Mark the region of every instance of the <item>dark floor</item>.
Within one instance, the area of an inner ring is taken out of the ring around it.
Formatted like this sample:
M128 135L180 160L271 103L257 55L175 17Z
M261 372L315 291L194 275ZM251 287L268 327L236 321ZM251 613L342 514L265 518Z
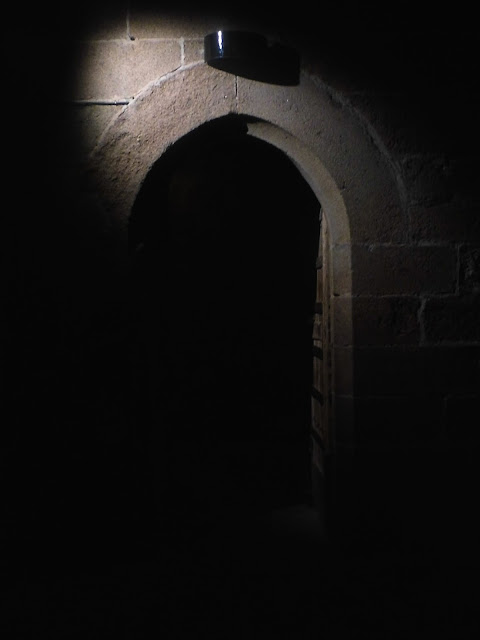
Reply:
M478 567L465 554L453 561L451 552L440 558L423 553L397 554L375 549L361 551L340 546L325 539L316 513L307 505L300 504L241 519L183 521L184 530L163 530L159 525L143 523L136 530L118 525L68 537L63 530L24 538L17 553L18 562L7 565L3 604L1 638L95 639L188 638L262 639L269 638L301 639L306 638L404 640L432 638L469 639L479 637Z

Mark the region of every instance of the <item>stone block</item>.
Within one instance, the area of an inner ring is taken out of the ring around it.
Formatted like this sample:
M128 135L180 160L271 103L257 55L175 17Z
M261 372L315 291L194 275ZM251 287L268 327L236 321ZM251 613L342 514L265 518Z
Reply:
M130 12L130 35L136 39L169 38L186 38L203 37L208 33L215 31L219 28L219 19L205 12L195 11L194 7L186 11L176 10L162 6L160 2L156 7L150 2L134 2Z
M391 294L453 293L456 287L456 257L454 248L445 246L374 245L373 246L356 245L352 246L352 293L357 294L380 295Z
M69 90L71 94L67 98L80 100L97 99L123 99L133 97L149 83L181 66L181 47L179 42L174 40L160 41L144 41L132 42L126 41L105 41L80 43L76 50L76 76Z
M184 55L183 64L188 65L197 62L203 61L204 57L204 43L203 39L198 38L196 39L188 39L184 41Z
M333 275L332 282L333 287L332 292L333 296L351 295L352 289L352 278L351 253L351 247L348 245L337 245L332 247L332 271Z
M357 346L376 345L387 345L418 344L421 336L420 326L417 317L421 302L419 298L404 296L379 297L363 296L354 298L344 297L335 297L333 301L335 325L335 343L341 345L353 344Z
M432 206L447 203L451 200L455 192L455 184L450 178L450 168L445 158L440 154L419 154L404 158L402 165L403 174L407 191L409 204L421 204L427 206Z
M425 333L425 339L427 343L436 343L441 342L456 343L480 342L480 294L466 297L447 297L428 299L423 310L423 322Z
M420 242L450 242L450 243L471 241L472 238L480 238L480 217L478 213L478 209L472 206L467 207L454 203L448 203L432 207L414 206L410 207L410 223L412 240Z
M345 296L341 298L336 297L331 300L331 311L330 326L334 328L332 335L333 340L336 345L343 346L350 346L353 344L352 331L352 301L350 296Z

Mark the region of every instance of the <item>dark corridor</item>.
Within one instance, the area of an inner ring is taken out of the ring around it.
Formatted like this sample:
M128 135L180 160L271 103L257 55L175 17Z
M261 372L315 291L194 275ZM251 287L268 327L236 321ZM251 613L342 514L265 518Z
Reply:
M215 518L253 511L258 512L309 501L310 392L312 369L312 323L315 298L315 267L319 238L319 202L288 158L270 145L247 135L244 121L228 118L201 127L167 151L152 169L138 197L130 222L132 273L131 301L133 348L132 414L139 434L149 452L155 488L162 505L171 501L178 517L179 504L192 516L215 514Z

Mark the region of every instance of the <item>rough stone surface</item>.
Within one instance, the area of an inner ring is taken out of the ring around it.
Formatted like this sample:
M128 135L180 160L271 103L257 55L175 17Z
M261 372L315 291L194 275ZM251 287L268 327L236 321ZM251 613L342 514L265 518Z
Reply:
M458 203L449 203L431 207L411 207L409 214L412 240L420 242L447 242L451 243L468 242L475 238L480 240L480 219L477 208L471 205L466 207Z
M381 153L354 114L341 103L334 100L323 85L306 76L302 76L299 87L272 86L240 78L238 82L238 112L255 115L280 127L305 143L318 157L332 177L341 193L349 213L351 241L366 242L397 242L406 239L407 225L390 165L387 159L382 157ZM389 224L384 223L383 216L388 216ZM352 154L350 149L355 149L356 153Z
M90 41L78 45L76 55L76 66L78 70L76 80L71 89L73 95L68 97L76 100L99 99L121 99L130 98L138 94L147 84L181 66L181 46L179 42L174 40L164 41L145 41L131 42L127 40L121 41Z
M334 298L335 338L336 344L375 345L387 345L418 344L421 336L418 314L421 304L420 298L391 296L385 297L364 296L351 299L340 297ZM353 326L353 341L347 342L348 337L343 330L344 325L347 329Z
M204 57L204 42L203 38L198 38L196 39L189 39L184 41L184 64L187 65L192 63L199 62L203 61Z
M465 297L452 296L432 299L427 300L423 313L426 343L470 343L474 344L480 342L480 295L476 294Z
M450 176L450 168L444 156L439 154L420 154L407 157L403 160L403 172L407 189L409 194L409 201L413 204L420 204L428 206L432 206L442 204L451 201L455 192L455 185Z
M349 245L341 245L332 247L332 257L333 269L336 275L336 277L333 283L333 289L332 294L335 296L341 296L347 294L351 294L352 290L352 281L351 246Z
M149 169L170 144L201 124L214 118L224 116L235 109L235 90L233 78L204 65L200 65L176 75L167 81L160 81L150 86L120 113L104 137L104 144L100 146L92 162L98 191L108 210L112 211L112 223L116 219L120 226L126 222L136 195Z
M157 3L140 1L132 3L129 15L130 33L132 37L143 39L154 38L202 38L209 33L229 29L255 31L259 29L259 21L257 15L258 11L249 12L231 5L219 5L215 7L192 5L187 10L177 7L166 7ZM275 28L270 26L274 20L270 19L262 21L261 30L269 35L276 32Z
M456 285L456 258L455 251L450 247L424 246L420 247L407 245L397 246L357 246L352 247L353 289L359 294L417 294L426 292L435 293L451 293L455 291Z
M215 17L195 14L195 10L189 15L178 15L178 10L177 12L165 10L163 7L152 7L152 2L150 5L145 8L137 6L133 6L130 14L130 32L131 36L137 39L176 38L184 37L189 38L202 37L208 33L218 30L218 19Z

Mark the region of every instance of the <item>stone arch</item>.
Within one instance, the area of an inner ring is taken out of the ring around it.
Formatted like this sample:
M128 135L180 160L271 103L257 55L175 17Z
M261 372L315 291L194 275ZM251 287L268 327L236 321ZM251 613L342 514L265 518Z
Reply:
M268 142L284 152L295 164L321 203L330 230L328 251L331 268L331 296L342 296L350 301L355 294L355 282L352 278L352 251L356 244L396 242L405 240L405 222L400 197L389 159L384 156L368 130L354 112L316 79L302 74L298 87L270 85L228 75L201 63L182 68L148 85L115 119L103 134L91 157L89 177L105 226L114 242L119 264L126 257L128 219L137 195L150 169L166 150L187 134L205 123L233 113L250 117L249 134ZM341 449L350 452L354 444L352 401L355 395L353 372L353 332L351 312L345 314L346 304L340 319L332 311L331 324L334 413L342 413L341 424L337 415L334 444L342 443ZM356 270L355 279L369 277Z
M204 123L231 113L253 116L260 124L252 124L251 133L268 141L282 149L297 165L312 188L332 212L329 216L334 244L392 242L405 239L403 213L391 164L376 144L371 134L354 113L314 79L302 75L300 86L290 87L268 85L230 76L202 64L196 64L163 77L147 86L113 121L101 137L91 156L89 170L106 216L115 227L125 224L137 193L150 168L166 149L183 136Z

